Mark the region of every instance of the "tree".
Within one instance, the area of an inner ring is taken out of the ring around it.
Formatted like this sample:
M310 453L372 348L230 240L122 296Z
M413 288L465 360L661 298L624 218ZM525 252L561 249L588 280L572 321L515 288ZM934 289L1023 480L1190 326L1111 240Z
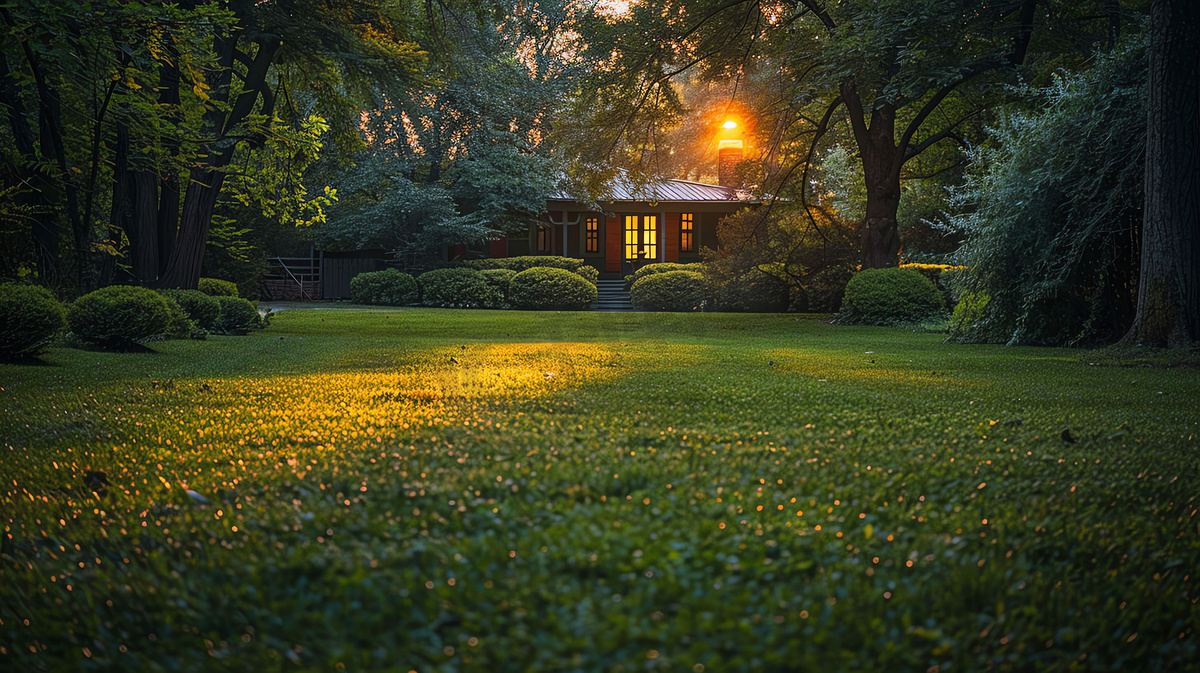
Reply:
M478 243L523 230L544 211L546 197L553 191L557 163L543 139L561 107L565 81L559 36L572 17L561 5L549 2L515 8L469 7L450 3L438 4L430 20L430 80L418 86L376 87L373 109L365 111L362 131L366 148L336 172L341 201L318 232L325 246L378 247L415 254L431 253L447 243Z
M132 275L143 284L195 287L213 216L231 174L244 171L252 153L287 147L304 136L311 114L301 112L296 100L313 91L317 116L333 123L334 137L358 139L354 101L378 82L415 81L424 56L411 38L415 5L404 0L321 0L136 3L123 0L32 0L0 4L4 40L0 62L4 108L15 150L5 172L5 187L18 186L21 205L33 212L31 231L38 257L34 262L41 282L52 282L61 261L58 244L67 230L79 290L108 282L116 255L128 253Z
M784 125L807 135L809 151L791 165L781 166L780 177L805 179L819 142L840 122L847 121L865 180L866 202L860 233L861 260L864 267L895 266L901 245L896 223L905 164L945 142L961 142L963 132L995 98L989 94L999 79L1021 66L1033 42L1036 10L1051 3L1032 0L842 0L836 1L796 0L769 5L749 1L693 0L664 13L653 3L636 4L625 16L599 16L589 23L585 37L596 72L582 88L578 109L592 111L594 137L611 156L644 154L654 145L663 125L672 123L682 111L674 81L689 69L702 68L707 77L750 79L769 75L779 86L769 114L779 114ZM1059 39L1054 26L1046 26L1044 43ZM1074 19L1082 9L1055 10Z
M1200 7L1192 0L1154 0L1151 9L1149 74L1146 123L1145 204L1137 310L1133 323L1123 341L1127 344L1187 345L1200 339L1200 39Z

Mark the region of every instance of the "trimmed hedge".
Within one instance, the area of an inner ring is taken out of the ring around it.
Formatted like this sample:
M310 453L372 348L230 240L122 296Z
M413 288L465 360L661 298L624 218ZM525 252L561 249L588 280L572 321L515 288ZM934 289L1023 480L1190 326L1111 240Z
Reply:
M512 278L510 289L510 301L517 308L531 310L582 310L595 301L598 293L595 285L581 276L563 269L543 267L534 267L521 272Z
M511 305L508 299L511 289L511 281L518 273L510 269L487 269L479 272L484 279L504 300L500 304L487 306L487 308L507 308Z
M480 259L464 262L463 267L477 270L498 269L509 269L519 273L532 268L539 267L563 269L577 274L594 284L599 278L599 271L584 260L559 256L519 256L517 257Z
M244 334L250 330L262 329L265 325L255 306L250 301L238 297L222 296L217 298L220 304L221 312L215 324L213 331L220 334L231 335Z
M219 300L215 297L196 290L165 289L158 292L164 296L175 302L187 315L190 320L199 328L206 330L213 329L222 309Z
M918 270L901 268L864 269L851 278L846 287L842 311L837 318L839 322L850 324L870 324L883 325L918 322L941 313L944 308L944 301L936 286Z
M170 317L168 326L160 336L164 339L186 339L193 338L202 339L207 336L207 332L197 327L195 322L191 320L187 312L173 298L163 295L167 303Z
M43 351L47 345L66 325L65 310L49 290L38 286L18 284L2 284L0 288L0 355L35 355Z
M708 295L708 287L702 274L695 271L673 270L659 273L652 273L634 282L630 291L630 301L636 308L664 311L686 312L700 310Z
M758 270L752 270L738 278L727 282L715 289L715 309L721 312L751 312L758 313L783 312L790 306L790 286L784 281L774 276Z
M987 305L990 301L990 296L984 293L969 292L963 294L952 310L949 327L949 339L958 340L965 338L973 326L984 318Z
M351 299L354 303L397 306L414 303L418 297L417 283L412 276L393 268L389 268L381 271L361 273L352 278L350 284Z
M166 298L147 288L132 286L108 286L80 297L68 309L67 320L73 334L81 341L106 348L119 349L132 347L140 341L163 334L171 324L171 310Z
M909 263L901 263L900 268L917 270L934 283L942 294L946 306L953 306L957 301L958 297L954 285L960 275L966 271L967 267L943 264Z
M417 280L420 289L422 303L428 306L458 308L494 307L503 305L504 297L498 289L490 285L480 272L472 269L459 267L433 270L420 275Z
M235 297L239 296L238 288L235 283L229 281L211 278L200 278L197 287L199 291L211 296L230 296Z
M626 284L630 287L641 279L651 275L677 271L699 272L703 272L703 263L687 264L666 262L664 263L658 263L648 264L639 268L635 273L625 277Z

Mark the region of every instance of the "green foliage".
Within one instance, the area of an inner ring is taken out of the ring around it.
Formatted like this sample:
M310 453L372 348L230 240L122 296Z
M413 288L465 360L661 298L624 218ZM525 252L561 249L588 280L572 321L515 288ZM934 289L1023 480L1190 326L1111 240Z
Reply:
M6 283L0 285L0 355L35 355L41 352L47 345L66 325L64 308L48 290L38 286Z
M805 289L808 302L808 310L815 312L834 313L841 309L846 286L849 281L857 272L857 266L847 263L842 263L829 266L807 277Z
M221 305L218 299L199 290L159 289L159 293L176 303L186 314L189 319L194 322L197 327L206 330L212 330L221 312Z
M1079 75L1059 73L1047 87L1027 93L1038 103L1032 111L1011 113L991 130L991 141L971 151L972 168L967 184L955 197L964 213L949 220L967 239L956 259L971 269L963 280L965 289L990 296L983 315L958 338L976 342L1077 345L1116 340L1128 329L1136 302L1136 275L1142 211L1145 132L1145 88L1146 44L1139 38L1110 53L1097 56L1093 67Z
M954 307L950 318L949 331L950 340L962 341L966 335L970 333L977 323L984 318L986 308L990 300L988 295L975 292L968 292L963 294Z
M944 301L935 284L915 268L890 268L886 269L864 269L853 276L846 286L842 309L838 316L838 321L845 324L872 324L879 325L917 323L940 314L944 308Z
M168 325L161 335L162 339L186 339L191 338L202 339L207 336L207 331L199 328L195 322L191 320L188 314L175 299L170 296L160 293L168 305L169 319Z
M531 268L538 267L565 269L581 276L593 284L599 279L599 271L593 266L581 259L557 256L546 256L524 256L501 258L490 258L471 260L463 263L464 267L482 270L487 269L509 269L517 272L521 272Z
M356 303L400 306L415 302L418 297L418 290L415 278L392 267L381 271L362 273L351 279L350 285L351 299Z
M687 264L673 263L655 263L651 264L647 264L639 268L632 274L625 278L626 284L630 287L646 276L674 271L703 272L704 267L702 263Z
M500 296L504 297L503 305L492 305L487 308L505 308L509 307L508 297L510 292L512 279L517 275L517 271L510 269L499 268L501 269L484 269L479 272L484 279Z
M703 307L709 294L709 288L702 274L694 271L678 270L662 270L661 272L648 274L633 282L630 292L630 299L633 306L638 308L665 311L697 311Z
M790 287L787 281L778 275L756 268L726 280L715 288L715 310L723 312L750 312L754 313L781 312L788 308L790 300Z
M110 349L129 349L141 341L163 334L171 324L171 311L167 299L148 288L132 286L109 286L84 295L70 305L67 312L68 325L75 337L87 343Z
M596 301L598 293L595 285L578 274L562 269L547 267L533 267L520 272L511 279L509 294L509 300L515 308L530 310L581 310Z
M245 334L250 331L265 328L265 323L254 304L247 300L234 296L220 296L216 298L220 305L221 311L213 329L214 333L229 335Z
M1040 670L1188 671L1197 659L1194 560L1200 556L1193 497L1200 456L1182 423L1195 424L1200 380L1190 368L1140 367L1094 366L1071 350L945 345L939 336L883 328L834 326L789 315L523 313L413 309L283 311L268 335L161 344L159 354L115 354L51 348L43 366L4 366L3 547L0 590L6 670L323 670L336 669L543 673L570 670L752 671L927 671Z
M476 270L465 268L447 268L433 270L420 275L417 280L420 287L421 300L424 305L451 308L477 308L502 306L505 300L503 293L493 286Z
M237 284L224 280L212 278L200 278L197 289L201 292L211 296L218 297L224 296L235 297L239 296Z

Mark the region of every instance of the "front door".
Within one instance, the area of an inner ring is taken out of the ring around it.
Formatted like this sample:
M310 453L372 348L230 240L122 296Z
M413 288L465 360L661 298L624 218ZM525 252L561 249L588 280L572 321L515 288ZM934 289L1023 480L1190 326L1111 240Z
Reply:
M656 215L624 215L624 224L623 270L626 274L634 272L644 264L657 262L659 254L658 227L658 219Z

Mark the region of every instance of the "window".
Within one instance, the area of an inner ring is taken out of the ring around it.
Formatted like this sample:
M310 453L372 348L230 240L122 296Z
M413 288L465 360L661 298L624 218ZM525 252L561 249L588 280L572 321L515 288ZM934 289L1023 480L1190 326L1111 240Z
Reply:
M695 252L694 223L694 215L690 213L685 213L681 215L680 240L680 252Z
M598 217L587 217L585 223L585 253L599 253Z
M631 261L655 261L658 255L657 228L657 217L652 215L641 216L627 215L625 219L624 258Z
M537 229L536 252L550 252L552 244L552 229L548 226L538 225Z

